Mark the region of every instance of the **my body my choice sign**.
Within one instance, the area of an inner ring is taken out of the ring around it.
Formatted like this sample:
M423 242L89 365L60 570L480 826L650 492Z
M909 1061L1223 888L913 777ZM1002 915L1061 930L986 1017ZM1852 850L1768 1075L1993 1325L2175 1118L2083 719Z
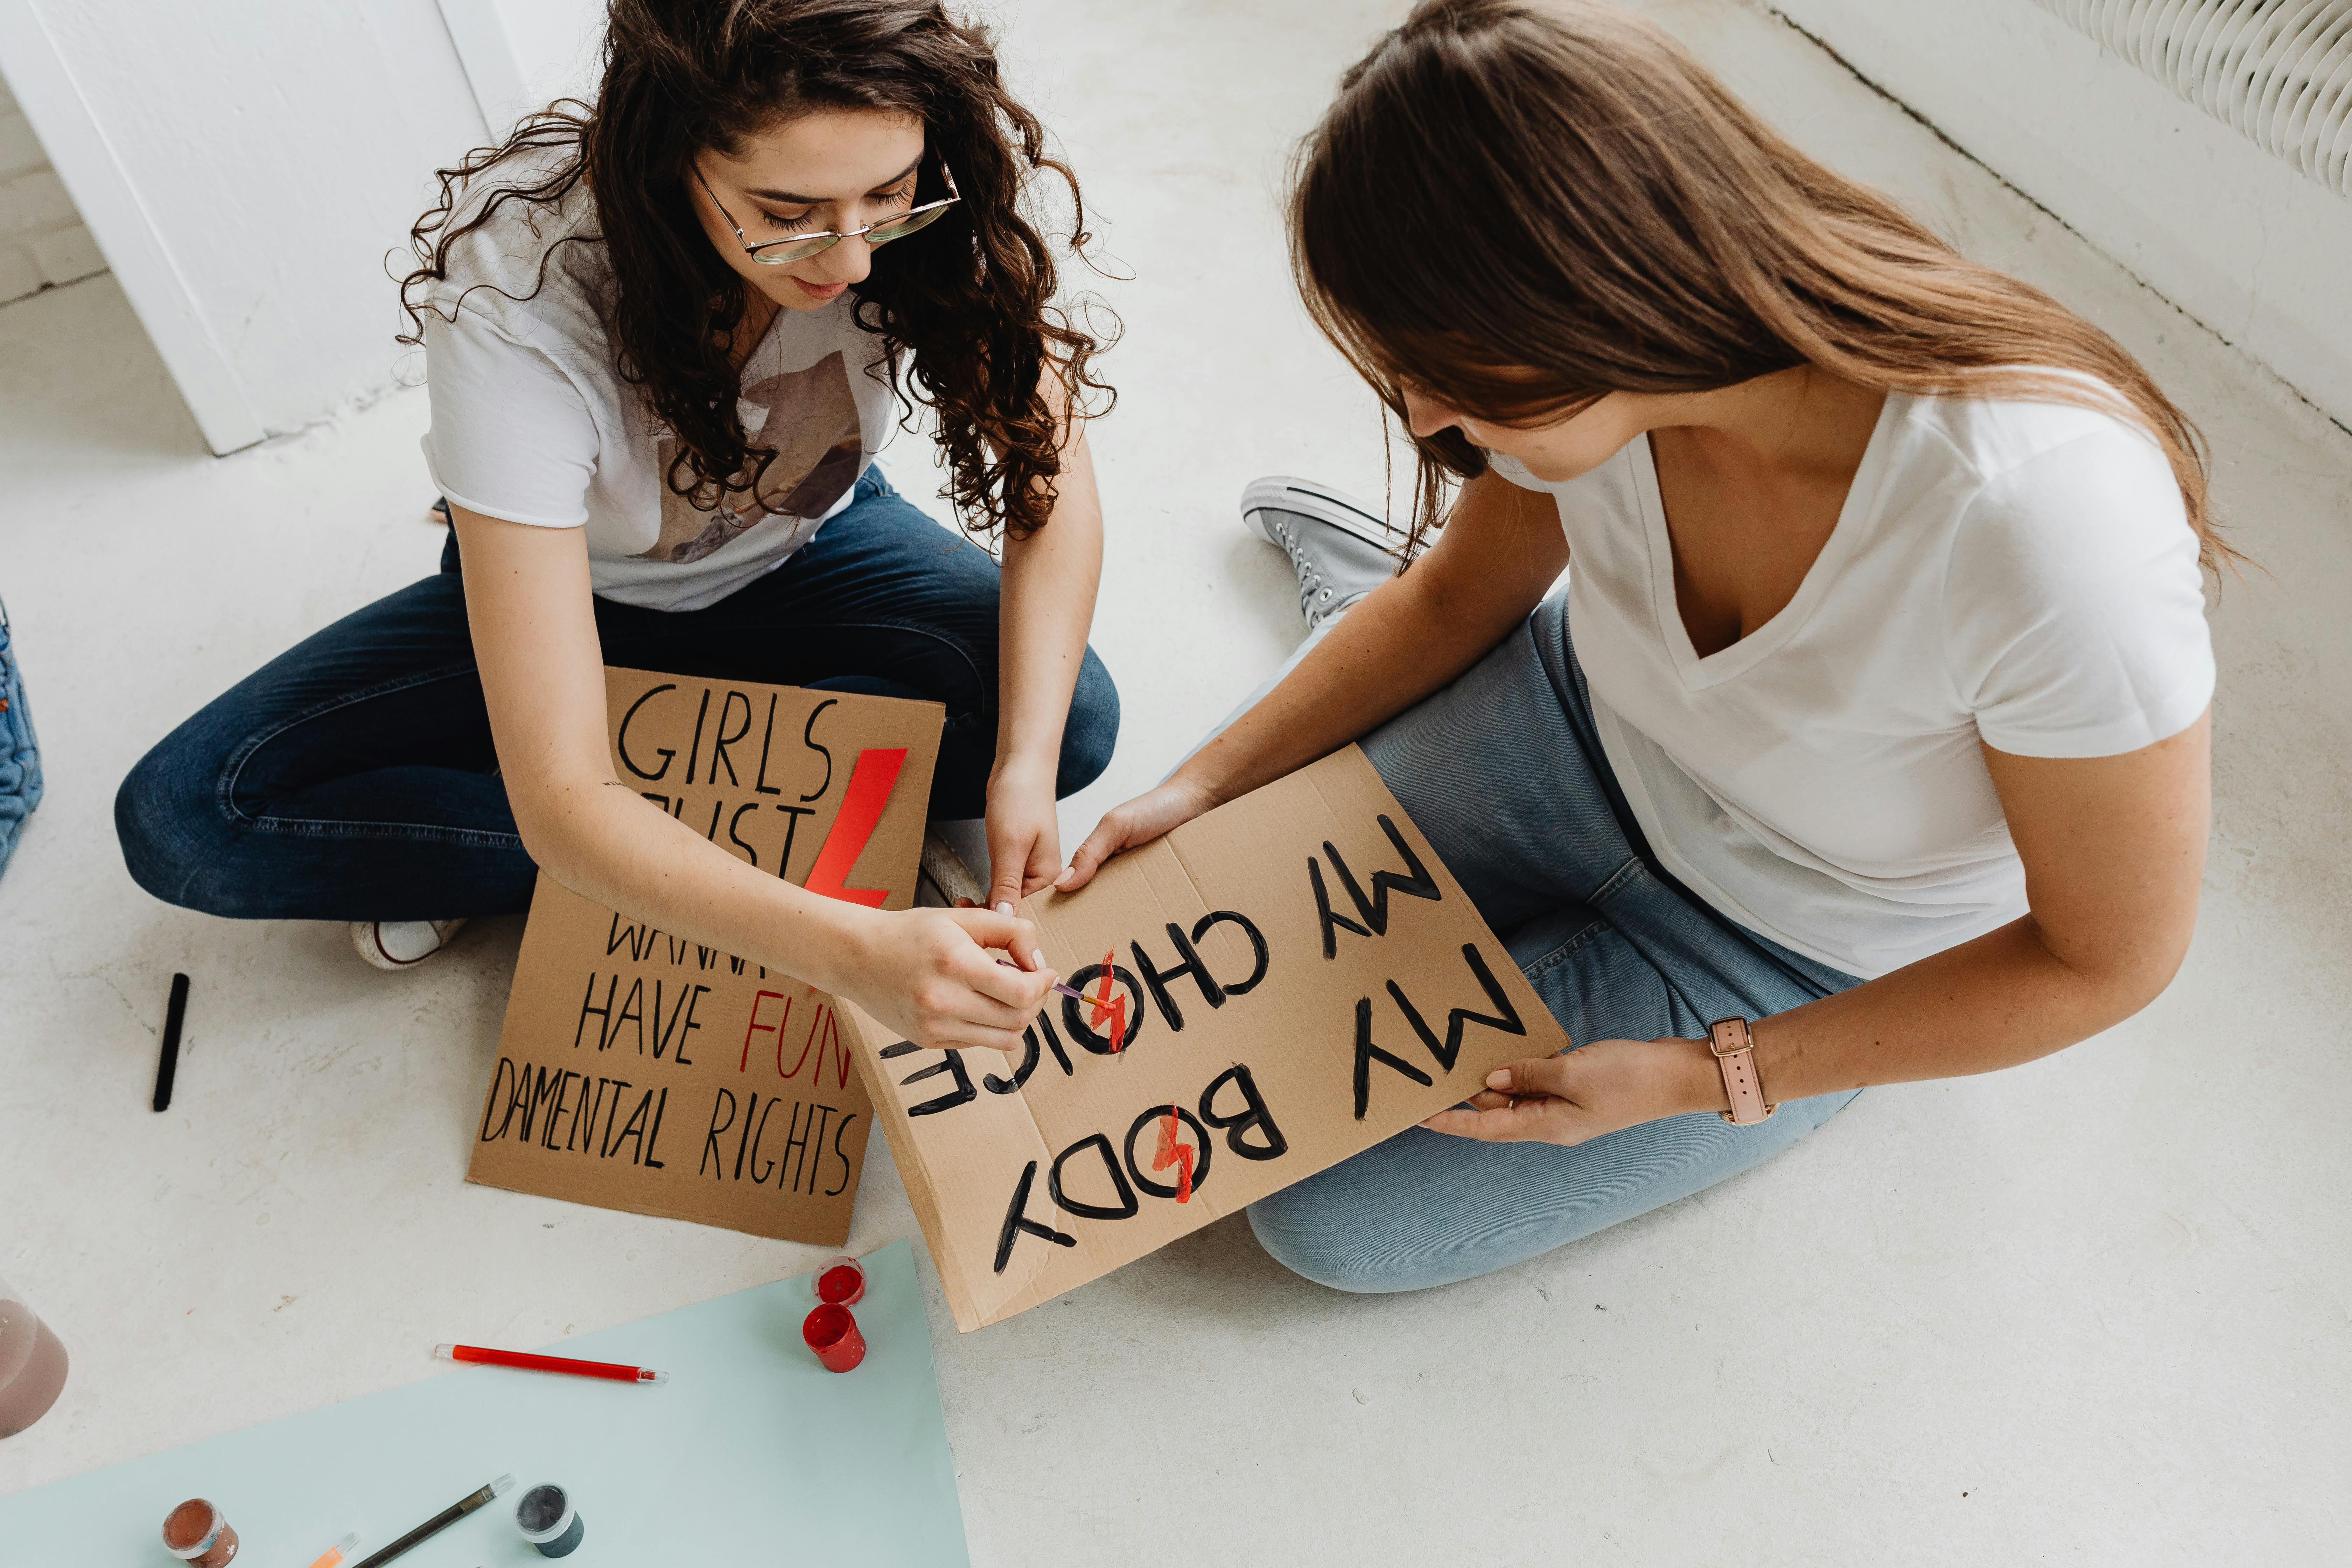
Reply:
M1475 1092L1495 1066L1565 1048L1566 1037L1360 752L1352 746L1112 861L1076 895L1041 894L1022 906L1043 931L1047 959L1087 999L1054 996L1029 1026L1019 1057L918 1050L845 1002L840 1008L961 1330L967 1331L1034 1306L1365 1148Z

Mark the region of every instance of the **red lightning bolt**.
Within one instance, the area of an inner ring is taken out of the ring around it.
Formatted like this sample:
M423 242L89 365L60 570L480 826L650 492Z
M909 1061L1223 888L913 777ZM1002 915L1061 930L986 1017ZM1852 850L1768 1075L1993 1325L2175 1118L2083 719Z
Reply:
M1156 1172L1175 1164L1181 1166L1176 1201L1181 1204L1188 1203L1191 1195L1195 1155L1192 1147L1181 1142L1181 1125L1175 1110L1171 1105L1163 1116L1160 1128L1160 1140L1151 1168Z
M1099 987L1096 994L1088 998L1090 1005L1089 1026L1098 1027L1108 1019L1110 1024L1110 1053L1117 1054L1122 1047L1126 1016L1126 997L1113 994L1115 949L1107 952L1102 963Z

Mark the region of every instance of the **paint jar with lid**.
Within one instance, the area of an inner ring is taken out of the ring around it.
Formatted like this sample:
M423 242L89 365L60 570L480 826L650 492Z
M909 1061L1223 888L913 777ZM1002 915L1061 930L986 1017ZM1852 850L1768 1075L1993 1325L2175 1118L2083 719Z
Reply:
M866 1276L862 1266L856 1258L844 1255L826 1259L810 1277L813 1293L819 1303L853 1306L862 1300L866 1290Z
M194 1563L196 1568L225 1568L237 1555L239 1538L215 1504L202 1498L184 1500L168 1514L162 1529L162 1542L173 1557Z
M515 1517L519 1531L542 1556L555 1558L568 1555L579 1546L584 1536L584 1520L578 1512L565 1487L551 1483L541 1483L525 1491L516 1505Z

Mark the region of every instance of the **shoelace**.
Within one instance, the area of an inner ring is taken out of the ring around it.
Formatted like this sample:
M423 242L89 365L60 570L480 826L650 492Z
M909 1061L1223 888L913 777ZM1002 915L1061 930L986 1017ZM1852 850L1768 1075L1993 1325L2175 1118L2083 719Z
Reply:
M1273 530L1276 540L1293 562L1294 569L1300 580L1299 604L1302 614L1310 615L1317 605L1327 604L1334 597L1334 590L1324 585L1318 565L1306 554L1287 521L1276 521ZM1277 519L1285 514L1276 513Z

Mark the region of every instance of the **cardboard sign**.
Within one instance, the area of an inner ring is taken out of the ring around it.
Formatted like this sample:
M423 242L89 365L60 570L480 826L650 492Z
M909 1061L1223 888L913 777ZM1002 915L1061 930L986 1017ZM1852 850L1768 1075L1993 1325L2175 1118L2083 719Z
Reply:
M870 1097L844 1045L835 1000L797 980L596 905L541 874L533 899L467 1179L478 1183L806 1242L845 1241L872 1115ZM608 718L617 776L682 823L758 868L845 900L893 910L910 907L944 709L939 704L607 668Z
M1393 1134L1475 1092L1495 1066L1565 1048L1566 1037L1361 752L1352 746L1112 861L1080 893L1026 900L1052 963L1085 997L1053 996L1024 1035L1021 1055L920 1051L845 1004L841 1016L882 1102L883 1126L962 1331L1037 1305Z

